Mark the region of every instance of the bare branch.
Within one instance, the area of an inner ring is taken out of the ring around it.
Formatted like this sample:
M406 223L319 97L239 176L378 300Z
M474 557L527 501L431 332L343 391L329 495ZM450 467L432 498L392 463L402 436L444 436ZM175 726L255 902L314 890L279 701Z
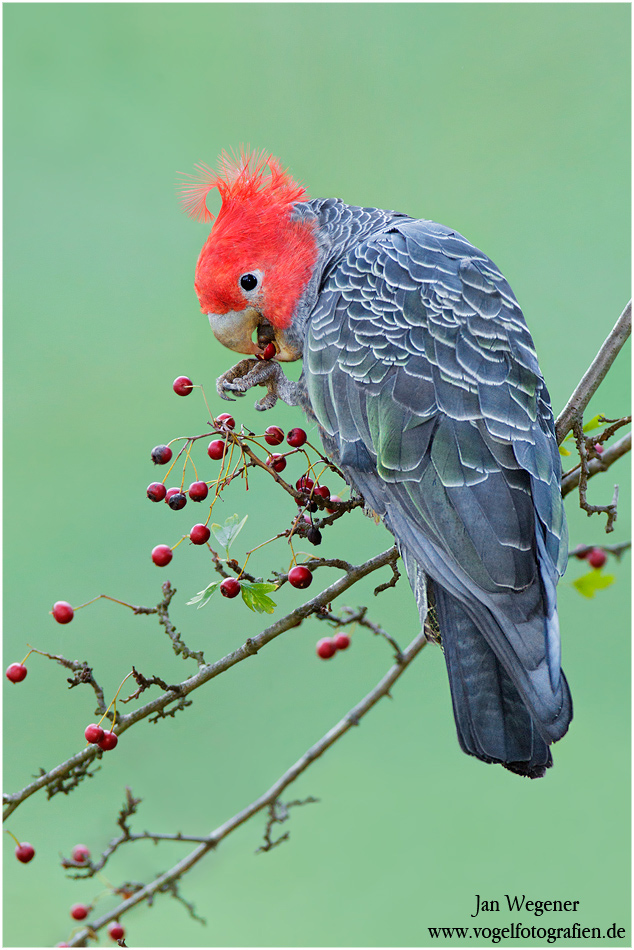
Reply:
M178 880L232 832L259 812L278 800L281 793L301 775L306 769L351 728L358 725L362 719L382 697L389 695L390 689L428 642L425 632L421 631L411 642L402 654L402 660L394 665L390 669L374 688L296 762L261 796L212 832L206 841L166 872L111 910L74 935L69 942L69 946L83 946L91 931L98 931L113 920L118 919L133 907L145 901L151 902L156 894L172 891L174 882Z
M575 420L580 420L589 402L608 372L619 352L631 333L631 300L626 306L611 332L606 339L594 360L571 396L568 402L556 421L556 433L559 445L571 429Z

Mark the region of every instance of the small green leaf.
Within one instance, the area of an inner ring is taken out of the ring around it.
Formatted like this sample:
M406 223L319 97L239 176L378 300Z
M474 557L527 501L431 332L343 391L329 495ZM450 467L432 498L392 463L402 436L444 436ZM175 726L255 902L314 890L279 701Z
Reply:
M606 575L602 573L601 569L593 569L588 573L583 575L575 580L572 585L586 598L593 598L598 590L606 589L613 584L615 579L613 575Z
M237 513L226 519L224 526L213 523L210 527L219 544L224 547L228 555L229 549L243 527L248 517L248 514L240 521Z
M570 456L571 452L562 445L560 445L559 448L559 453L563 456Z
M243 599L246 605L252 610L259 613L273 613L277 603L267 596L268 593L277 589L277 585L269 583L253 583L241 580L241 591Z
M603 422L599 420L605 420L603 414L598 414L583 426L583 431L587 433L602 427Z
M205 606L216 591L222 581L213 581L206 589L198 593L188 601L186 605L193 605L198 603L198 609L199 609Z

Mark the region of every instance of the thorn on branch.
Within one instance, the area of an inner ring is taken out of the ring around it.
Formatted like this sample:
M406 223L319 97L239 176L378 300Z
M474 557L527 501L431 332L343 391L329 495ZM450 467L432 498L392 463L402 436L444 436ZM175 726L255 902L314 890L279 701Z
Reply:
M606 533L612 532L617 515L618 491L618 485L615 486L613 500L609 505L599 506L588 504L586 495L589 472L588 464L589 460L587 446L581 418L577 417L572 423L572 428L580 459L579 484L579 500L580 506L589 516L594 513L607 513Z
M278 799L270 803L268 807L269 816L266 826L264 836L265 844L258 848L255 853L267 852L280 844L284 841L288 840L291 832L287 832L274 840L272 838L272 830L275 824L281 824L288 820L290 808L318 802L319 799L310 796L303 800L296 800L285 803Z
M197 660L199 667L205 665L205 661L203 651L192 651L184 642L180 634L170 619L168 610L171 600L176 592L176 589L171 587L169 581L163 585L164 599L157 607L157 613L159 618L159 622L164 628L167 634L171 638L173 648L176 655L182 655L184 659L193 658Z
M171 881L163 886L159 891L163 893L167 893L183 905L188 911L190 917L205 926L207 923L206 919L197 914L194 905L183 898L178 889L177 881Z
M127 703L134 699L138 698L142 692L154 685L158 686L166 692L172 691L179 697L182 691L180 684L173 685L169 685L163 680L157 676L153 676L148 679L132 665L132 673L134 678L138 685L138 689L125 699L119 700L123 704Z
M148 722L154 724L156 724L161 718L174 718L176 713L185 709L193 704L193 700L188 700L184 696L174 702L176 703L170 708L164 707L157 710L149 717Z
M86 761L70 768L66 774L50 782L46 787L47 801L59 793L67 795L77 787L84 778L91 778L100 770L100 766L95 767L91 772L90 767L91 761ZM40 772L40 774L48 774L45 772Z
M135 814L142 799L134 797L130 788L127 785L125 789L126 795L126 799L117 818L117 824L128 838L131 833L126 820Z

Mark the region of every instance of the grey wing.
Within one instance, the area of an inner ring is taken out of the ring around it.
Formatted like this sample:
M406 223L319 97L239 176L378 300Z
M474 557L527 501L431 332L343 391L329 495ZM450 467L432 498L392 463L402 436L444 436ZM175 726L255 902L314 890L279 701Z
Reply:
M408 221L353 248L326 282L311 319L305 352L306 377L311 404L323 429L335 440L343 469L381 515L410 556L436 584L448 624L457 620L448 604L457 603L512 679L547 742L564 733L571 715L569 695L560 668L555 586L566 565L566 529L560 490L560 464L549 400L523 316L510 287L493 263L460 235L432 222Z

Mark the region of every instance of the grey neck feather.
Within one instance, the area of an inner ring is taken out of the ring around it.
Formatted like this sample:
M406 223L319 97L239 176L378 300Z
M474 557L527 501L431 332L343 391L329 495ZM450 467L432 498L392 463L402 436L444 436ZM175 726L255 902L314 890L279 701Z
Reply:
M351 247L370 235L389 228L396 219L403 220L409 216L396 212L348 205L338 199L330 198L296 202L292 217L299 222L317 221L315 232L318 249L318 257L310 280L296 308L288 335L301 344L304 340L308 320L317 300L323 283Z

